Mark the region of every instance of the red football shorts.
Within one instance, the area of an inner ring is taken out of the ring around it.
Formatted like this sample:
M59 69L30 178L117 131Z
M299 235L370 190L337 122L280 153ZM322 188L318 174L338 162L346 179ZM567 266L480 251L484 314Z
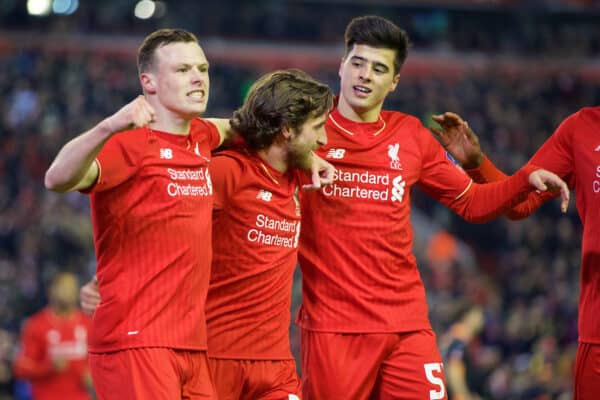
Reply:
M209 358L209 363L213 376L217 396L219 400L297 400L301 399L301 391L299 379L296 370L295 360L242 360Z
M208 359L205 351L192 351L150 347L130 349L114 352L89 354L90 369L98 400L126 399L131 400L172 400L215 399L212 377L209 370Z
M317 332L302 329L301 336L302 362L302 380L304 400L343 399L363 400L386 399L421 400L425 399L434 400L447 399L442 361L437 346L435 334L430 330L402 333L346 334Z
M577 351L574 384L574 400L596 400L600 398L600 344L579 343Z

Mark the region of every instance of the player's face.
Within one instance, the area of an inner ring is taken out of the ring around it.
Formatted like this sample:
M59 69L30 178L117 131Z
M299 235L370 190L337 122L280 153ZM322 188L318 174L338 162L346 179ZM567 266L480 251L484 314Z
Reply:
M173 114L187 118L197 116L205 111L209 95L209 64L201 47L196 42L179 42L170 44L157 48L154 55L154 66L152 71L148 73L155 87L159 107L163 107Z
M53 303L61 309L69 309L77 306L79 290L77 281L75 277L66 273L60 277L55 281L50 289L49 295Z
M327 138L325 130L325 124L328 113L325 113L319 116L310 118L299 128L295 130L292 134L289 145L290 160L294 167L307 168L311 165L312 151L317 149L327 143Z
M377 119L386 96L396 88L399 78L399 74L395 74L393 64L396 53L393 49L373 47L357 43L342 61L338 72L341 80L341 91L338 106L343 115L350 118L357 115L364 121L373 122Z

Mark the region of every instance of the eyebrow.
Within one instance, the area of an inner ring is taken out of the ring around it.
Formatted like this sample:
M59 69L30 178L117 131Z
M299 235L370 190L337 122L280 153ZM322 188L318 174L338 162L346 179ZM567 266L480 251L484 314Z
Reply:
M375 65L373 66L385 68L386 72L390 70L390 68L385 64L377 61L373 61L375 62L371 62ZM354 56L351 57L352 60L356 60L366 62L370 62L368 59L363 57L354 55Z
M205 67L203 66L209 67L209 63L208 62L204 62L199 64L193 64L186 62L183 62L175 64L177 67L194 67L198 66Z

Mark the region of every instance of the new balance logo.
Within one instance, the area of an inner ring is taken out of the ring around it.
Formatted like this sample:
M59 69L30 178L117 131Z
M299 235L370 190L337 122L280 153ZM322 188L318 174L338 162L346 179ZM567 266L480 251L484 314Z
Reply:
M596 152L600 152L600 145L599 145L593 150Z
M390 168L398 170L402 170L402 169L398 154L399 150L399 144L397 143L392 145L392 144L388 145L388 155L390 159Z
M173 157L173 153L172 149L168 148L161 148L160 151L160 158L163 159L172 159Z
M335 149L337 148L331 148L328 152L326 156L326 158L340 159L344 158L346 149L341 148Z
M260 190L258 193L256 198L259 199L260 199L266 202L270 202L272 198L272 193L268 191L264 190Z

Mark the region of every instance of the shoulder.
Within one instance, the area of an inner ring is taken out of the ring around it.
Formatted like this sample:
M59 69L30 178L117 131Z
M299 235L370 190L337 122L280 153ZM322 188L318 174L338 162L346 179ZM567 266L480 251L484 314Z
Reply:
M108 140L113 141L124 143L135 143L142 142L147 140L149 135L149 130L144 127L134 129L122 131L115 134Z
M227 177L225 176L234 177L241 177L246 176L248 171L251 169L252 163L248 154L242 150L232 149L221 151L214 153L211 161L210 168L211 174L214 178L216 176Z
M595 107L587 107L583 108L574 114L569 117L570 118L574 117L579 119L587 123L592 123L600 126L600 106Z
M42 324L43 326L47 320L48 322L49 312L47 309L43 309L28 317L24 322L23 327L24 330L29 330L29 331L38 329Z

